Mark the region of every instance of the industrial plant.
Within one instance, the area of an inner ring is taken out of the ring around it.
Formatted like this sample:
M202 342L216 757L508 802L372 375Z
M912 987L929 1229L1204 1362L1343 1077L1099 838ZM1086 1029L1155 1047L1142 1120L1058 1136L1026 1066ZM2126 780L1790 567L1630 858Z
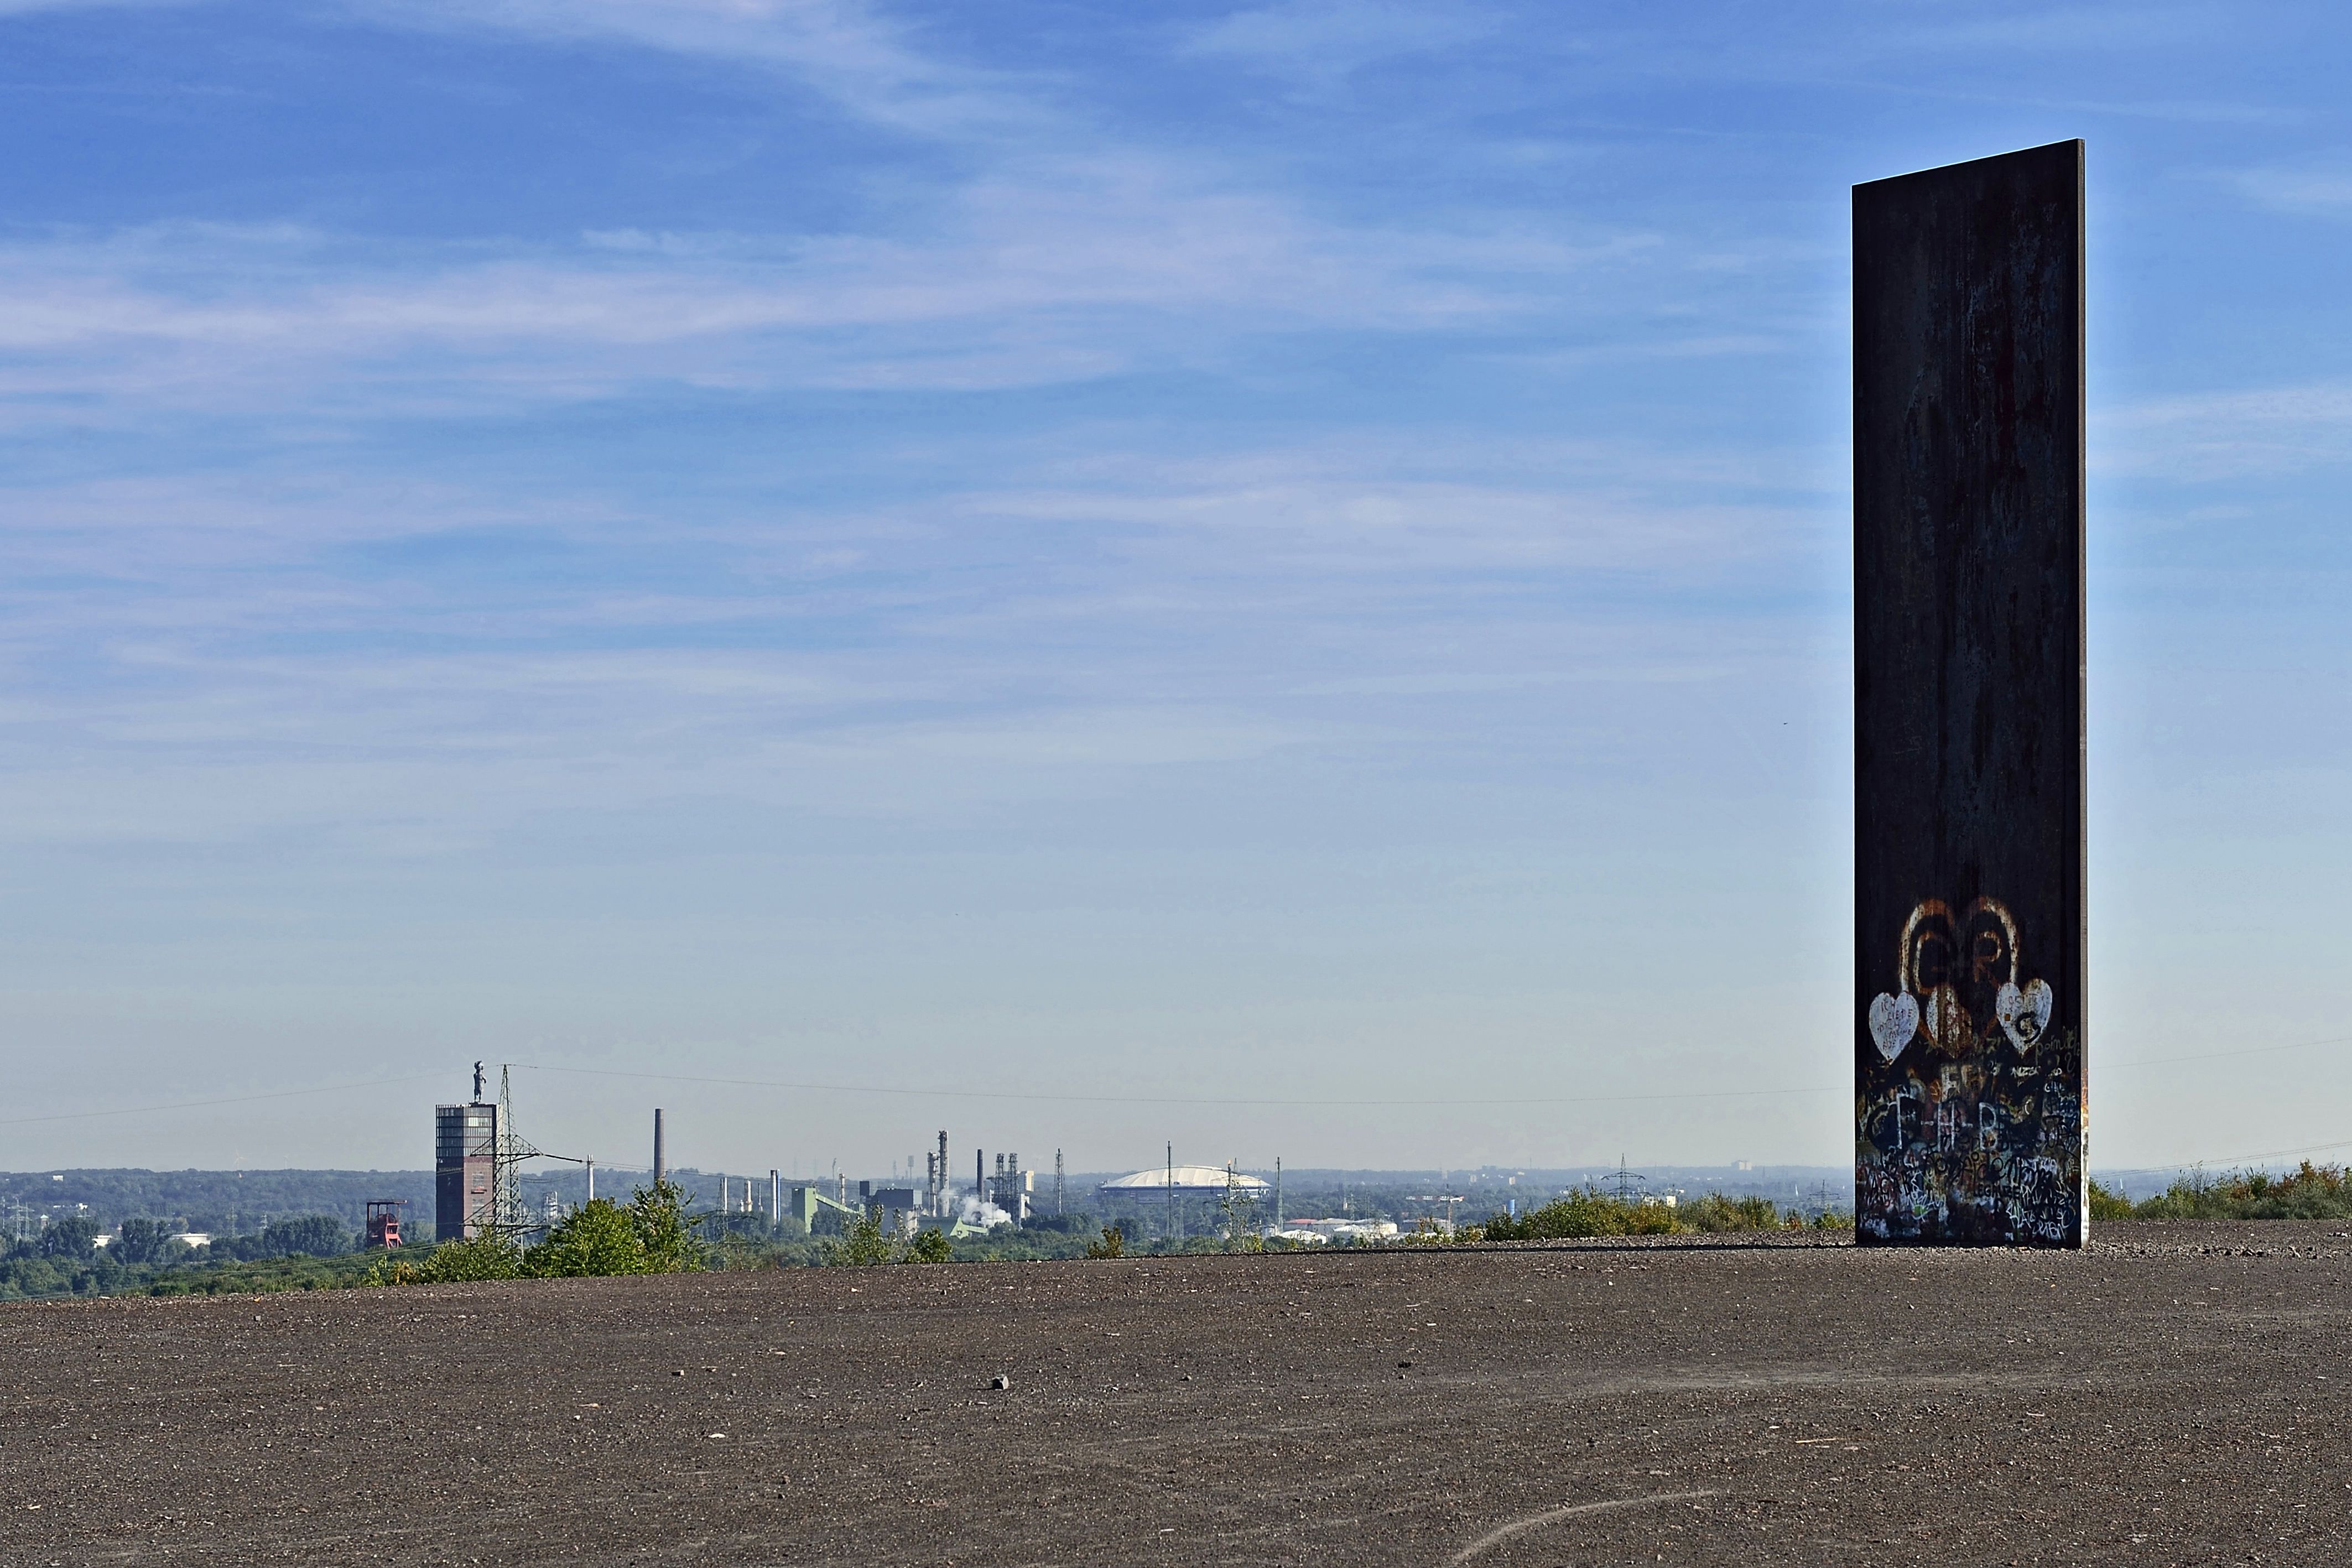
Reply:
M763 1177L698 1171L696 1190L682 1195L699 1219L719 1229L819 1236L871 1220L887 1235L908 1237L933 1228L957 1239L992 1235L1005 1228L1062 1229L1074 1218L1099 1218L1125 1226L1135 1240L1177 1241L1201 1235L1277 1237L1303 1245L1395 1236L1399 1224L1381 1217L1298 1218L1286 1214L1279 1159L1270 1179L1226 1166L1178 1164L1171 1144L1161 1163L1074 1190L1062 1151L1055 1150L1050 1173L1032 1167L1017 1151L971 1150L970 1184L958 1180L950 1131L940 1128L921 1160L922 1181L912 1179L918 1161L909 1155L901 1176L857 1179L839 1171L805 1180L772 1167ZM435 1107L434 1240L455 1242L496 1234L529 1240L595 1196L596 1160L539 1148L518 1132L509 1068L501 1068L495 1098L489 1092L486 1062L476 1062L470 1100ZM649 1165L620 1167L659 1185L672 1181L666 1111L655 1108ZM401 1220L388 1201L370 1210L368 1236L373 1245L398 1244ZM530 1166L543 1160L580 1167L576 1182Z

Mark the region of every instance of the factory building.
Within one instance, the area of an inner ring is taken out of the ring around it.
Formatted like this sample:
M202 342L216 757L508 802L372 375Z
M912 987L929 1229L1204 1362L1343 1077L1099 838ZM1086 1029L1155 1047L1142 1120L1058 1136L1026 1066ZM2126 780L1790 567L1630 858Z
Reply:
M1034 1172L1021 1168L1017 1153L997 1155L994 1172L986 1184L985 1200L1002 1209L1015 1225L1025 1224L1031 1216L1034 1189Z
M938 1147L935 1155L927 1155L927 1173L925 1213L935 1218L949 1218L953 1207L949 1165L949 1134L943 1129L938 1133Z
M816 1228L819 1217L827 1214L838 1215L844 1224L853 1222L861 1215L861 1210L846 1202L835 1192L826 1192L824 1183L796 1183L785 1188L786 1203L783 1215L797 1219L802 1226L813 1231Z
M900 1183L880 1184L862 1180L859 1184L861 1200L867 1213L877 1215L886 1231L895 1234L911 1234L916 1228L923 1200L912 1186Z

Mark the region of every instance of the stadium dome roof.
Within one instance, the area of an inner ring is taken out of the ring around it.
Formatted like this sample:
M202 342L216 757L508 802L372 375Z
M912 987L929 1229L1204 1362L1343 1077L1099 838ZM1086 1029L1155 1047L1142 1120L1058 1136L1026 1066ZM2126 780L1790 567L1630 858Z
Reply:
M1227 1191L1229 1174L1223 1167L1179 1165L1171 1169L1166 1166L1144 1170L1101 1184L1098 1192L1141 1197L1165 1194L1172 1185L1178 1194L1213 1192L1221 1196ZM1271 1191L1270 1183L1248 1175L1231 1172L1231 1183L1236 1187L1248 1192Z

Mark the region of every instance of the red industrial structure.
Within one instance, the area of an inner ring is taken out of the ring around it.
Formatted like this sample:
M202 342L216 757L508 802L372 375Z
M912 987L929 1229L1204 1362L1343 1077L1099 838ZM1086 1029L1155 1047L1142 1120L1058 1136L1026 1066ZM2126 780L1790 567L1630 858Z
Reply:
M404 1214L410 1205L407 1199L383 1199L367 1201L364 1233L366 1248L396 1249L403 1245L402 1231Z

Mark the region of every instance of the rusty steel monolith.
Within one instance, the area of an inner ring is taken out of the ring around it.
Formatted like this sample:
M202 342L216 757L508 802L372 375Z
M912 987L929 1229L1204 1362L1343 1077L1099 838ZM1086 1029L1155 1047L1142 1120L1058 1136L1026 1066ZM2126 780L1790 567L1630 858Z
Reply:
M1854 187L1854 544L1856 752L1856 1201L1861 1243L2081 1246L2085 1235L2084 1090L2084 305L2083 143L2076 140Z

